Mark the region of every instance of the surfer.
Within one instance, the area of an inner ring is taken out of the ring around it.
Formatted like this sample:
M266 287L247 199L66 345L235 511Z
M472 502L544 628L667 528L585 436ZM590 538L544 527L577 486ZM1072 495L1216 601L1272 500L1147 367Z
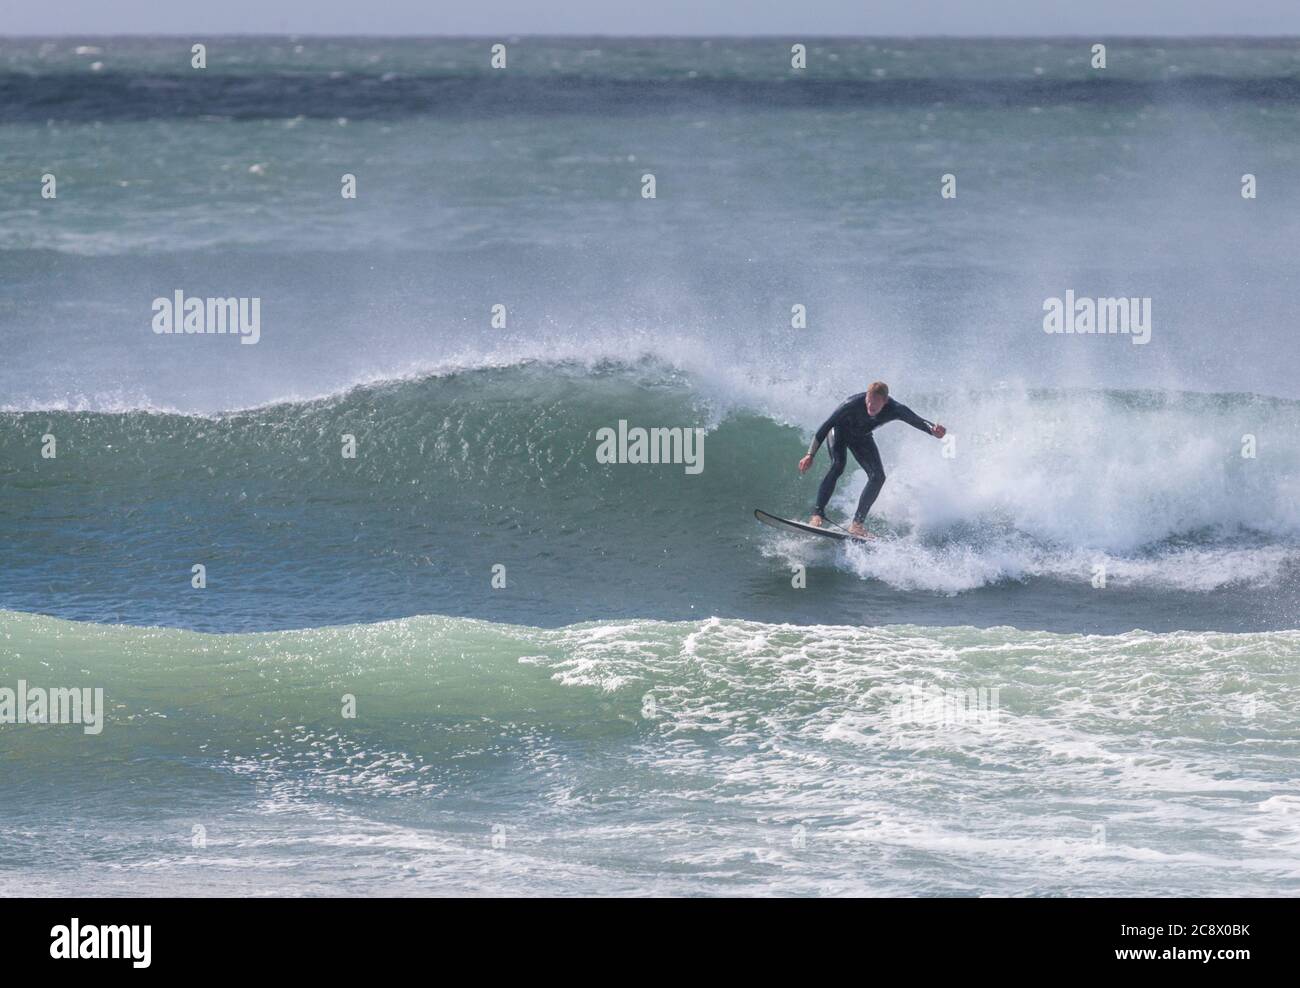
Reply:
M830 468L820 485L809 525L823 527L825 508L846 465L849 450L868 475L868 482L861 494L849 533L860 538L867 535L864 522L886 479L878 449L871 435L874 429L888 422L901 420L938 438L943 438L946 432L943 426L923 419L906 406L889 397L889 389L885 383L878 381L871 384L866 392L854 395L841 404L820 427L798 466L801 473L807 472L817 452L829 433L831 462Z

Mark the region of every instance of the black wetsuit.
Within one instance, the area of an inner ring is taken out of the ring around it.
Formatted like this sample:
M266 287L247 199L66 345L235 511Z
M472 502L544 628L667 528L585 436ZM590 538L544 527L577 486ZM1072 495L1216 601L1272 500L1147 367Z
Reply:
M870 433L878 426L899 419L929 434L934 424L923 419L906 406L889 397L876 417L867 413L865 392L850 397L834 411L818 430L808 450L809 456L814 456L826 437L831 434L830 454L832 460L830 469L820 484L813 514L822 515L846 464L847 452L851 451L868 476L868 483L861 494L854 520L862 523L884 484L886 477L877 447Z

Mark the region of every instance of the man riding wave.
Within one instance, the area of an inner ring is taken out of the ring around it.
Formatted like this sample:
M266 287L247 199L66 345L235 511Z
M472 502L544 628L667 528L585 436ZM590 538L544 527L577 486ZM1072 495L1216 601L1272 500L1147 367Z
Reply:
M854 395L841 404L820 427L798 467L802 474L808 471L819 448L830 433L831 467L820 484L810 524L819 528L823 525L825 508L844 469L849 450L868 475L868 482L861 494L849 534L859 538L868 536L864 522L886 479L878 449L871 434L879 426L895 420L901 420L940 439L946 434L944 426L923 419L906 406L889 397L889 388L884 382L876 381L863 393Z

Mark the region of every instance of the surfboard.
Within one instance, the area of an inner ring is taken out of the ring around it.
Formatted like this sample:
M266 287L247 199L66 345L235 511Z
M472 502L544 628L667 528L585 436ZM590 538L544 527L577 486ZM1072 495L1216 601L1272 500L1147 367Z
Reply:
M851 536L844 532L827 527L820 528L802 522L781 518L770 514L759 509L755 509L754 516L759 522L781 530L792 530L838 541L846 541L858 543L869 543L875 539L870 537L866 538Z

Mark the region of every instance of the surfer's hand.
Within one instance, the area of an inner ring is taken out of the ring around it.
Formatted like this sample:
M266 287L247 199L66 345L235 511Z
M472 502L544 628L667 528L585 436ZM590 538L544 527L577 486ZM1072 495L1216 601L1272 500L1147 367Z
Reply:
M934 436L941 439L945 436L946 430L944 426L936 423L931 430Z
M813 461L812 455L806 454L799 460L798 468L801 473L806 473Z

